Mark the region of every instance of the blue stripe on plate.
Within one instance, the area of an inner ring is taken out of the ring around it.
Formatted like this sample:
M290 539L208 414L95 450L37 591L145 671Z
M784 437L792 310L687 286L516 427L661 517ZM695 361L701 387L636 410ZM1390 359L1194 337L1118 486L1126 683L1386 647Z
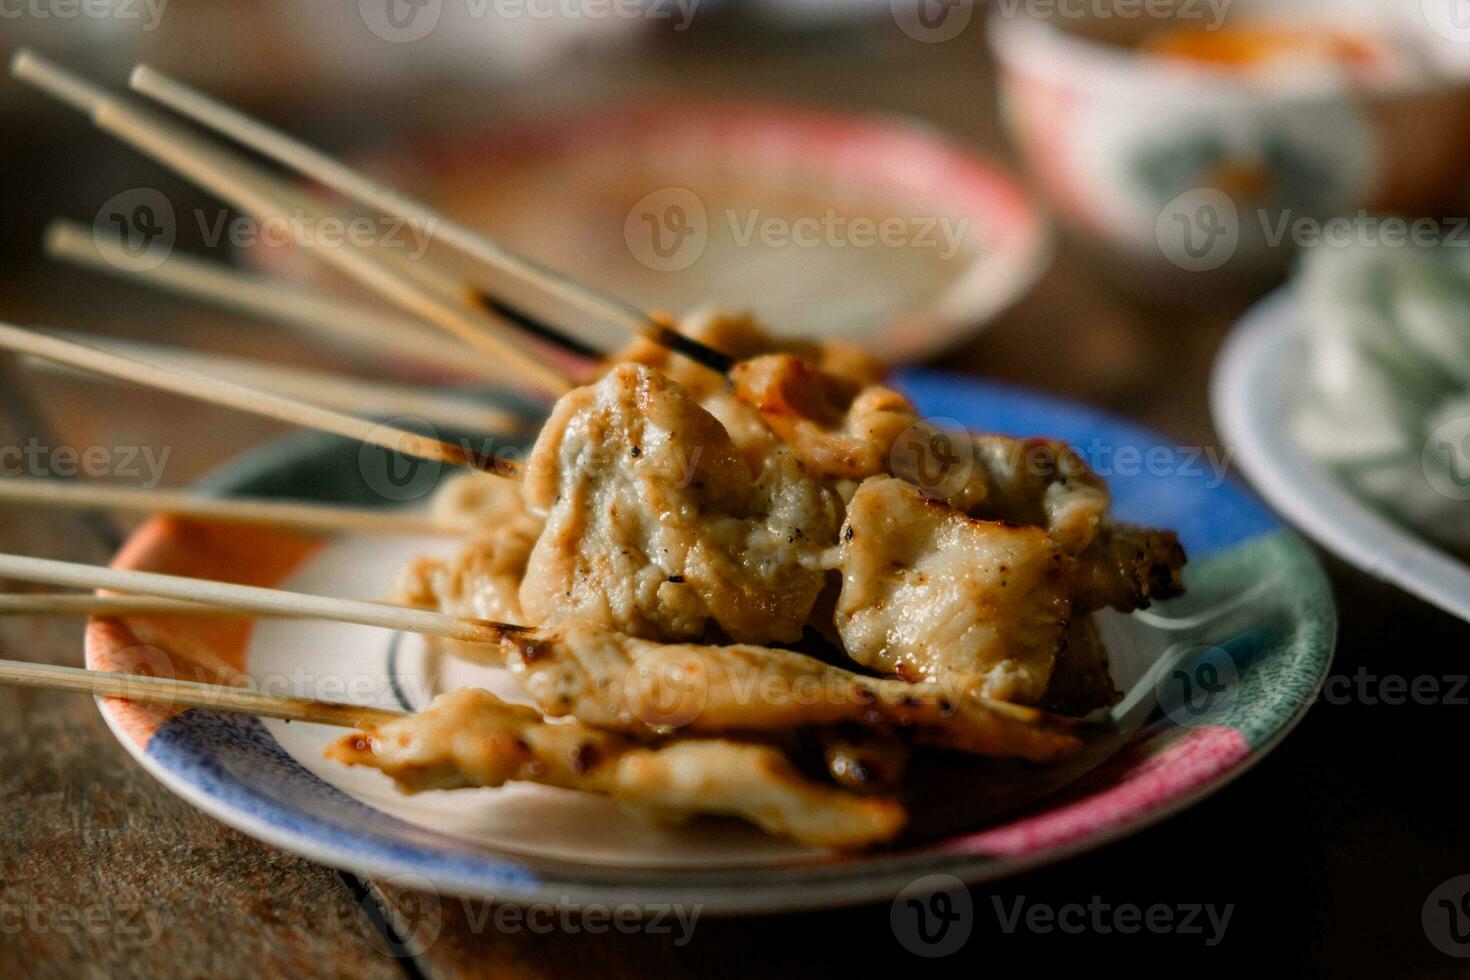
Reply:
M401 867L437 880L462 879L493 890L497 885L516 892L536 886L540 879L525 867L484 854L466 842L398 819L356 800L321 780L287 754L257 718L193 709L172 718L155 733L146 752L174 777L231 810L296 838L302 853L312 854L315 848L332 848L335 855L316 854L318 860L386 868Z

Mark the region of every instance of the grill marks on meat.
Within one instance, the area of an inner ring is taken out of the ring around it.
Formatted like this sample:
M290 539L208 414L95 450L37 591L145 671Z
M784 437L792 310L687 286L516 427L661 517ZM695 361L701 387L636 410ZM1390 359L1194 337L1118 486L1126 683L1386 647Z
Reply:
M581 624L571 623L537 636L507 638L502 644L507 666L534 702L549 716L569 716L601 730L651 738L674 730L684 734L779 732L849 723L878 732L908 732L918 741L982 755L1052 762L1081 748L1076 738L1033 709L989 701L942 684L866 677L791 651L746 645L659 644Z
M971 517L1045 528L1068 554L1076 555L1088 547L1099 527L1106 523L1110 498L1106 487L1072 448L1062 442L1041 438L1018 439L994 435L969 437L972 463L962 487L948 498L948 502Z
M1081 612L1111 607L1124 613L1146 608L1156 599L1172 598L1183 593L1182 570L1186 562L1186 555L1175 533L1123 524L1109 524L1100 529L1092 543L1079 555L1075 572L1075 605Z
M643 366L620 364L598 382L561 398L529 458L525 490L530 508L546 514L546 528L531 553L519 596L528 621L540 625L575 620L660 639L694 639L713 625L733 639L749 642L790 642L799 638L823 581L822 553L836 538L838 499L805 473L789 452L773 452L754 479L723 427L676 383Z
M851 379L864 386L878 383L886 373L886 365L854 345L832 340L810 341L775 337L764 331L751 316L705 311L691 317L682 325L681 332L740 361L775 353L790 354L830 375ZM684 387L690 396L722 423L753 474L759 474L768 455L781 445L756 408L741 399L726 378L647 339L638 338L615 359L620 363L640 363L655 369Z
M344 764L374 767L394 779L404 792L499 786L511 781L524 781L609 795L625 807L675 822L697 814L719 814L743 819L771 833L817 846L847 849L867 847L892 839L905 824L903 807L893 799L856 795L806 780L780 752L768 746L719 740L676 740L652 746L575 723L547 723L533 710L507 704L482 690L464 689L438 697L425 711L367 732L346 735L327 748L328 757Z
M1071 612L1069 572L1072 563L1043 529L974 520L895 477L876 477L862 483L850 503L841 547L842 589L836 608L836 625L849 656L870 668L911 681L928 681L1019 704L1037 704L1045 693Z
M910 402L891 389L830 374L791 354L773 354L741 361L731 370L731 383L737 398L756 409L772 432L797 455L804 466L821 478L858 480L887 471L894 440L913 425L917 416Z

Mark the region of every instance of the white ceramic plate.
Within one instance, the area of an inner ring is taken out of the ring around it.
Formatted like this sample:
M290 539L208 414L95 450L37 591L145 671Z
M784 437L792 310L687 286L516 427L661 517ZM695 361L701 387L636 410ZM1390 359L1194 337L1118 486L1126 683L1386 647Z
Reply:
M1289 520L1342 559L1463 619L1470 620L1470 566L1386 517L1356 497L1329 472L1296 447L1285 425L1300 397L1299 379L1305 376L1307 351L1294 298L1284 289L1261 302L1237 325L1217 360L1212 383L1212 406L1216 425L1240 465L1264 497Z

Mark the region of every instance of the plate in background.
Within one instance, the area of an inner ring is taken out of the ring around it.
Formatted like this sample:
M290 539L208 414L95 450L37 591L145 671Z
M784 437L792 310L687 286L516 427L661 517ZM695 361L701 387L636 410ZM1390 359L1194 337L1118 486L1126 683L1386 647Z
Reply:
M1032 201L1007 171L928 128L900 120L760 105L669 103L504 125L492 133L425 141L374 166L442 211L565 273L644 306L683 315L704 306L755 312L777 334L845 337L896 364L929 356L963 341L1030 290L1053 256L1050 229ZM619 347L627 339L615 332L600 339Z
M1297 309L1290 291L1283 288L1256 305L1231 333L1216 362L1211 384L1212 413L1221 435L1261 494L1294 524L1345 561L1463 619L1470 620L1470 566L1370 507L1293 443L1285 425L1299 398L1300 379L1306 376L1307 345L1299 334Z

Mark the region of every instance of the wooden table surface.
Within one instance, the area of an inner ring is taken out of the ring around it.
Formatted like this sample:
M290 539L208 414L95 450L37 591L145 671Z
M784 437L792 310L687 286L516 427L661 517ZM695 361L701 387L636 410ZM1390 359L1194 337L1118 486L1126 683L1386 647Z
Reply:
M203 815L165 790L126 756L87 698L0 688L0 976L137 976L570 977L866 975L883 970L933 970L975 976L1015 967L1155 964L1193 972L1299 971L1431 976L1464 974L1465 964L1434 949L1421 926L1421 907L1437 884L1470 870L1463 802L1465 702L1394 706L1361 694L1320 703L1281 748L1216 796L1136 837L1041 871L973 890L974 930L965 947L945 959L919 960L895 939L886 904L817 914L698 922L687 943L677 934L620 934L574 917L547 930L505 927L486 903L441 897L442 927L428 947L409 957L383 939L382 923L422 905L422 896L405 896L256 842ZM1094 270L1088 250L1069 244L1033 295L942 365L1043 388L1136 418L1186 445L1214 445L1205 392L1211 358L1248 296L1207 312L1170 310L1127 299ZM597 79L548 82L546 99L697 90L905 111L931 119L971 145L1000 155L989 66L978 46L930 46L918 52L888 44L669 51L640 64L587 69ZM8 226L0 236L0 317L146 335L161 330L207 348L312 359L239 320L185 307L35 262L33 243L45 214L89 214L107 194L152 168L111 152L79 122L59 117L22 133L4 167ZM0 382L0 445L167 448L166 484L185 484L244 448L282 432L275 425L131 389L7 366ZM1434 677L1447 689L1470 670L1470 627L1325 558L1340 600L1343 627L1334 673L1346 677ZM1022 904L1208 904L1232 910L1222 941L1212 947L1199 935L1006 929L1007 914ZM93 562L106 561L127 523L8 508L0 517L0 551ZM0 620L0 657L80 664L82 623L63 620ZM24 196L11 193L21 172L35 178Z

